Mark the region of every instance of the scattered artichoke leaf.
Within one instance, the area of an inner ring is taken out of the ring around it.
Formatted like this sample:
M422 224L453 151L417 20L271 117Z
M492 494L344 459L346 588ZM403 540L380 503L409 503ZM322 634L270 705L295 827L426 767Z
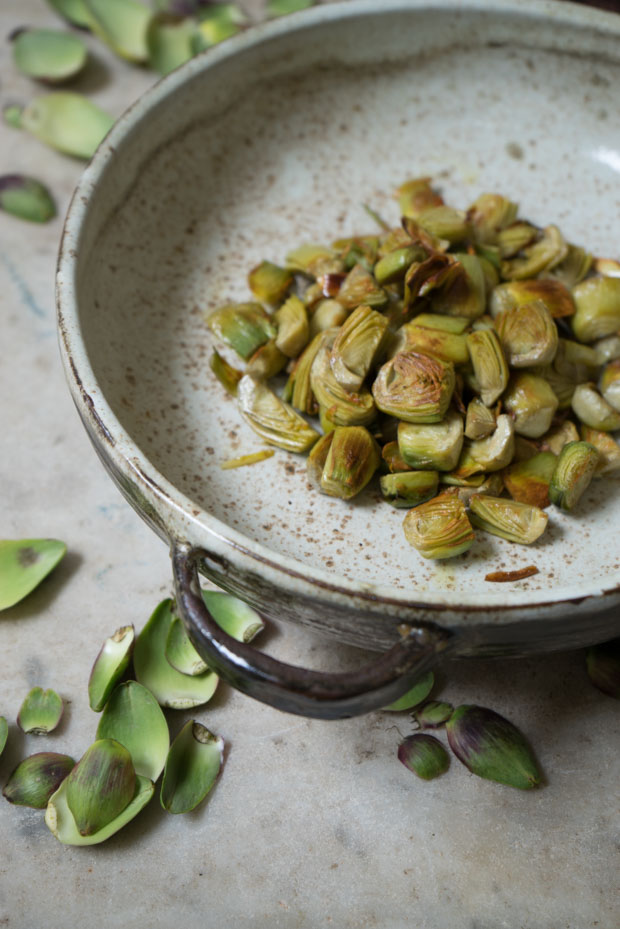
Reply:
M64 542L52 539L25 539L21 540L0 540L0 611L13 606L22 600L37 587L40 583L56 566L66 553L67 548Z
M40 687L33 687L22 702L17 719L18 724L24 733L46 734L54 730L58 725L63 715L64 705L61 697L52 689L44 690Z
M57 30L28 28L19 31L12 42L13 60L18 70L26 76L48 83L61 83L74 77L85 67L88 56L87 48L80 38L73 34Z
M168 726L163 713L155 697L143 686L135 681L130 680L116 687L104 709L97 730L97 739L113 739L125 747L130 753L136 774L144 776L155 782L163 769L170 743Z
M56 792L48 802L45 818L46 825L59 841L64 844L78 846L85 846L99 844L108 839L133 819L146 805L154 794L155 784L147 778L137 775L135 791L132 799L118 816L101 829L91 835L83 836L79 831L67 802L67 782L65 778Z
M196 808L205 798L214 785L222 766L223 760L224 741L195 720L190 720L184 726L174 740L170 748L163 775L160 798L162 807L170 813L178 814L188 812Z
M106 639L96 659L91 672L88 685L89 703L91 709L98 712L102 710L116 685L128 667L135 640L135 630L132 624L120 628L110 637Z
M114 118L105 112L89 99L78 93L66 91L56 91L49 94L35 98L21 111L20 126L45 144L67 155L86 160L90 159L99 145L114 123Z
M23 759L12 772L3 790L3 795L11 804L31 807L37 809L45 809L50 798L74 767L75 763L74 759L67 755L53 752L40 752Z

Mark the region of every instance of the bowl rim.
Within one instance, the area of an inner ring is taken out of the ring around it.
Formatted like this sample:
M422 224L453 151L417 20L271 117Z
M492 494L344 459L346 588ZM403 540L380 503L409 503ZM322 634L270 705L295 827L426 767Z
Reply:
M555 0L466 0L388 0L379 6L372 0L345 0L333 4L321 5L260 24L200 54L154 84L125 110L98 148L83 173L71 199L63 227L56 272L57 322L61 355L73 399L100 456L118 481L138 488L138 494L126 494L144 517L144 505L135 502L138 495L158 516L147 520L168 540L199 540L208 534L212 550L228 558L246 574L261 573L293 594L304 594L346 606L355 602L367 603L374 610L382 606L409 609L413 606L434 612L465 610L479 615L492 612L529 614L545 606L570 607L604 595L608 605L620 592L620 586L604 587L600 582L585 590L582 584L546 596L543 591L532 591L507 603L506 592L492 591L464 596L453 590L427 591L422 594L385 585L350 580L317 567L311 567L254 541L215 517L172 484L142 452L112 410L98 382L84 344L76 291L77 273L82 250L78 247L89 210L90 198L106 172L119 144L138 128L149 112L198 74L216 68L218 64L273 39L337 20L410 12L487 13L500 18L517 15L547 20L551 17L565 25L620 36L620 16L606 11Z

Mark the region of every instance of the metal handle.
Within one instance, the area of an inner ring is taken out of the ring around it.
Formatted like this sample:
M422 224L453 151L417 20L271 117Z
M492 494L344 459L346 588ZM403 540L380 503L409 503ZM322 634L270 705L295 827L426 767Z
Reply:
M389 705L408 691L418 677L430 669L447 645L449 634L438 626L406 627L402 640L370 664L354 672L326 673L290 665L277 660L244 643L239 642L223 631L210 614L201 595L197 564L209 553L181 543L174 543L172 550L172 560L177 606L194 646L211 668L234 687L252 697L286 712L304 716L326 719L345 718L366 713Z

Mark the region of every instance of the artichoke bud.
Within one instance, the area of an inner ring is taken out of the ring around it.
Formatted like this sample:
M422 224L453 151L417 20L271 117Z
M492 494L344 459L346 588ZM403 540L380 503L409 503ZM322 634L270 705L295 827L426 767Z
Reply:
M573 295L576 307L576 312L572 319L573 332L578 341L588 343L616 333L620 330L620 277L593 277L582 281L573 288Z
M440 741L433 736L423 733L416 733L404 739L398 747L398 758L402 764L423 780L431 780L441 775L448 769L450 761L448 753Z
M453 257L457 261L458 274L433 296L431 303L433 311L441 314L464 317L473 320L483 315L486 308L486 280L480 261L477 256L464 253L455 253Z
M3 796L10 802L16 805L28 806L37 809L44 809L49 799L75 766L75 761L67 755L50 752L41 752L28 757L21 762L12 773L3 791Z
M136 784L136 777L130 753L124 746L114 739L101 739L93 743L67 777L66 782L66 794L68 806L73 816L80 835L85 836L94 834L107 825L121 813L133 798Z
M528 438L538 438L546 433L549 429L554 415L558 407L559 402L557 397L545 379L529 372L518 372L512 376L503 397L504 408L513 418L515 432Z
M414 710L413 716L422 729L434 729L442 727L452 715L454 708L450 703L438 701L431 701Z
M492 290L489 306L491 314L495 317L503 311L507 310L537 301L543 302L553 319L571 316L575 313L575 304L570 290L560 281L550 278L527 280L516 280L500 284Z
M425 326L419 324L419 316L408 322L399 331L402 335L402 346L400 350L411 350L436 357L443 361L458 365L466 364L470 360L465 335L451 332L439 327ZM436 318L453 319L450 317L437 317ZM425 316L432 316L432 314L425 314Z
M599 456L595 447L586 441L570 442L563 448L558 458L550 483L550 499L553 504L565 510L569 511L573 509L591 482L599 464Z
M420 423L400 422L398 426L398 446L402 457L408 466L414 469L425 470L451 471L457 466L463 444L463 421L461 415L450 410L442 421L435 423Z
M527 503L479 494L472 496L469 502L471 520L474 526L512 542L523 544L532 544L544 533L549 517L540 507Z
M277 346L275 340L271 339L259 348L250 358L247 363L246 369L246 373L258 379L266 380L278 374L286 365L289 359Z
M517 368L530 367L549 364L553 361L558 347L558 333L557 328L543 301L535 300L529 303L505 310L498 314L495 323L509 366Z
M443 240L447 240L452 245L461 242L467 238L468 230L466 215L463 211L455 209L446 205L440 205L426 210L417 217L419 224L431 235Z
M456 476L467 478L477 473L498 471L508 466L514 457L515 443L514 427L511 417L505 414L500 414L497 418L495 431L486 438L465 443L458 464Z
M405 462L401 455L397 441L392 440L386 443L382 449L382 458L389 473L397 473L409 471L411 470L410 466Z
M296 358L306 346L310 337L310 333L307 313L305 304L295 295L289 297L286 301L274 314L273 320L277 328L277 334L275 342L277 348L289 358Z
M502 474L505 487L514 501L530 504L542 509L548 506L550 502L549 493L549 486L556 464L557 456L549 451L542 451L525 461L516 462L504 470Z
M456 494L446 491L426 502L409 510L403 523L406 540L426 558L443 559L461 554L470 548L474 540L474 533L463 504Z
M206 320L208 326L216 340L218 350L222 347L231 349L241 358L246 361L265 343L276 336L276 331L269 316L261 305L256 303L227 304L211 313Z
M313 362L310 373L310 382L313 393L320 406L324 408L326 414L335 425L342 426L368 425L376 418L376 407L370 391L363 387L357 392L348 391L336 380L331 365L331 346L327 340L319 349Z
M350 310L363 304L373 308L382 307L386 305L388 301L387 293L377 283L371 273L359 264L353 267L342 284L338 294L338 301L345 309Z
M314 445L310 451L307 461L307 476L310 483L317 489L321 489L321 480L329 449L333 440L335 427L323 435Z
M372 387L372 391L377 407L381 410L407 422L422 423L432 423L441 421L447 411L455 386L455 377L453 365L420 353L407 351L399 353L383 365Z
M381 492L385 500L393 506L399 508L407 508L414 507L430 499L436 495L438 486L438 473L433 471L418 471L411 470L392 473L381 476L380 481Z
M364 427L356 426L338 427L329 435L333 438L329 445L320 481L320 489L326 494L344 499L349 499L355 496L368 484L380 464L380 450L375 440Z
M317 244L303 244L286 255L286 265L288 270L301 273L307 276L317 278L323 274L332 272L337 273L345 269L343 263L334 250L325 246Z
M227 392L233 396L236 396L237 388L238 383L242 376L242 372L232 366L214 349L210 358L210 368Z
M319 433L315 430L288 404L283 401L262 382L257 380L250 375L244 375L238 386L237 399L242 416L251 428L268 443L292 452L302 453L309 450L319 438Z
M499 231L512 224L516 220L518 205L501 195L492 193L484 193L477 198L468 210L466 216L469 227L476 243L486 245L497 245Z
M543 229L538 240L525 248L519 256L503 261L501 265L501 273L504 278L512 280L520 280L535 277L545 271L551 269L564 260L568 253L568 247L557 226L552 225Z
M346 390L355 391L360 389L365 378L372 366L385 340L387 329L387 319L380 313L367 306L363 305L356 308L344 323L336 336L332 349L330 361L333 373L336 379Z
M497 239L497 243L501 257L504 259L513 257L533 243L538 238L538 228L525 221L518 220L498 232Z
M581 435L576 435L575 441L579 440L579 438L595 447L599 455L599 462L594 476L596 476L615 471L620 470L620 446L610 434L606 432L594 429L583 424L580 431Z
M262 261L248 273L248 285L253 294L262 303L271 304L279 304L284 298L293 281L293 275L290 269L280 267L268 261Z
M550 271L548 273L551 278L560 282L568 288L573 287L587 276L593 264L593 256L585 251L582 247L568 244L568 251L566 257Z
M386 253L375 264L373 272L377 283L381 285L393 283L403 279L409 267L415 262L420 262L426 258L426 251L420 245L408 245Z
M595 429L608 432L620 429L620 413L609 404L598 392L592 383L580 384L575 388L571 402L572 409L582 423Z
M345 309L339 301L335 299L322 299L315 307L310 318L309 327L309 334L312 339L320 332L335 328L339 328L345 321L349 314L349 310Z
M586 669L592 683L604 694L620 699L620 639L616 638L610 641L590 647L586 654Z
M552 452L555 456L559 455L564 445L571 441L578 441L580 437L575 424L570 420L565 420L543 436L539 443L542 450Z
M442 197L431 188L431 177L425 177L410 180L402 184L396 191L401 216L416 219L429 210L438 207L443 206L444 202Z
M471 440L477 440L486 438L494 432L496 427L496 415L480 398L474 397L467 406L465 425L465 436Z
M470 333L466 338L468 350L472 365L477 386L484 404L490 406L499 398L508 384L509 372L504 353L497 334L493 329L481 329Z
M602 372L599 382L599 388L603 397L615 410L620 411L620 361L616 360L608 363Z
M541 777L536 761L524 737L512 723L493 711L479 706L463 705L456 709L446 725L448 740L450 747L458 759L475 775L520 789L531 789L540 783Z

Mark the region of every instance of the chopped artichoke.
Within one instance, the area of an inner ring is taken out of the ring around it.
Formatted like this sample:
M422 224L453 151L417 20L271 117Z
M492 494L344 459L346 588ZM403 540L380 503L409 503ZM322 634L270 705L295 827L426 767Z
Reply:
M520 435L515 435L515 444L514 461L525 461L537 454L540 450L537 443Z
M370 271L376 263L379 245L379 236L365 236L363 237L354 237L338 240L332 243L332 248L336 249L340 257L344 264L346 270L350 270L356 264L360 264Z
M438 484L438 477L437 472L429 471L410 471L383 475L380 479L380 485L383 498L395 508L410 508L418 505L436 496Z
M349 314L349 310L345 309L339 301L334 299L322 299L314 309L310 318L309 329L310 338L314 338L320 332L332 329L339 328L346 320Z
M363 304L373 308L385 306L388 301L387 293L377 283L371 273L358 263L351 270L348 274L338 293L338 302L346 309L352 309Z
M616 360L608 363L603 370L599 382L599 388L603 397L615 410L620 411L620 361Z
M286 265L289 270L296 271L311 277L317 277L324 273L344 271L344 265L342 261L334 250L323 245L311 244L305 244L288 253L286 257Z
M278 348L274 339L271 339L259 348L256 351L248 360L246 368L246 373L258 379L268 379L279 373L285 366L288 362L288 357Z
M391 440L384 445L381 453L385 468L391 473L398 473L412 470L404 460L400 452L397 441Z
M402 458L410 468L423 470L452 471L457 465L463 444L463 421L461 415L450 410L441 422L429 423L400 422L398 428L398 445Z
M576 312L572 319L572 325L575 336L580 342L590 342L617 333L620 328L620 278L612 277L593 277L582 281L573 288L573 295L576 306Z
M437 559L449 558L461 554L470 548L474 540L474 533L464 505L455 493L446 491L426 502L409 510L403 522L404 533L408 542L419 551L423 557Z
M592 347L596 354L597 362L599 366L603 365L610 361L620 359L620 336L614 334L601 339L594 343Z
M208 315L206 319L207 324L216 340L216 346L221 353L222 346L230 348L241 358L246 361L265 343L276 336L276 331L269 316L261 305L256 303L226 304Z
M533 277L556 266L565 259L568 253L568 247L557 226L551 225L543 229L539 239L523 250L522 255L502 262L501 267L501 273L504 278L512 280L520 280Z
M370 391L363 386L358 392L347 391L336 379L331 367L331 345L327 342L320 347L312 364L310 372L310 383L312 391L320 406L324 407L327 415L337 426L362 426L370 424L376 418L376 406Z
M425 177L410 180L402 184L396 192L401 215L408 218L416 219L432 208L443 206L444 202L442 197L431 188L431 177Z
M375 265L373 272L377 283L381 285L388 284L403 279L409 267L415 262L423 261L426 257L426 251L418 245L409 245L389 252L379 259Z
M490 406L497 400L506 388L509 378L508 366L497 333L491 329L481 329L471 333L466 337L468 350L473 368L475 380L484 404Z
M465 290L465 277L463 268L453 256L434 251L428 258L420 262L414 262L409 268L405 276L404 297L405 308L409 309L414 306L419 299L427 296L432 292L451 286L457 279L461 279L461 290Z
M455 385L455 376L453 366L438 359L414 352L401 352L382 366L372 387L372 391L377 407L381 410L407 422L420 423L432 423L439 422L447 411Z
M503 478L498 471L488 475L476 475L484 479L477 486L457 485L453 485L452 489L463 503L467 506L473 495L478 494L484 494L490 496L500 496L504 488ZM444 483L449 483L446 479ZM449 477L446 474L445 478Z
M568 251L566 257L551 270L545 273L564 284L567 287L573 287L588 275L593 263L593 256L585 251L582 247L568 244Z
M320 481L320 490L326 494L344 499L350 499L358 494L368 483L379 466L380 460L380 450L375 440L364 427L356 426L338 427L332 432Z
M309 450L319 438L319 433L314 429L288 404L279 399L265 384L248 375L244 375L238 384L237 398L241 414L251 428L268 443L292 452L304 452Z
M620 446L609 433L594 429L588 426L582 425L580 430L581 434L581 439L595 447L599 455L599 460L595 474L596 477L610 472L616 471L620 469ZM578 435L575 440L580 440Z
M480 261L477 256L463 253L455 253L453 257L457 260L457 266L460 272L456 277L432 296L431 305L434 312L451 316L460 316L473 320L483 315L486 307L486 285L485 278Z
M337 334L332 349L330 362L336 380L348 391L359 391L383 344L387 329L387 319L380 313L362 304L350 315Z
M537 506L512 500L479 494L474 494L469 501L470 513L470 518L473 525L497 536L519 544L531 544L539 538L545 530L548 520L547 514Z
M464 317L446 316L434 313L419 313L412 322L412 323L419 327L434 330L438 330L453 334L459 335L463 334L470 324L470 320Z
M336 330L332 329L317 333L298 359L289 379L292 383L290 401L293 408L303 413L310 415L316 414L318 406L311 388L311 372L314 361L320 349L324 346L330 350L336 334Z
M253 294L261 303L274 304L280 303L285 297L287 292L293 281L293 275L289 269L282 268L268 261L262 261L248 273L248 285Z
M510 225L499 231L497 238L500 256L504 259L513 257L533 243L538 237L538 228L523 220L518 220Z
M563 448L569 441L578 441L579 435L576 426L571 420L566 420L552 429L541 438L540 443L541 450L549 451L558 456Z
M509 465L514 456L515 442L514 427L511 417L505 414L500 414L497 418L495 431L488 437L480 440L466 442L464 446L458 463L457 476L466 478L478 473L501 470Z
M307 461L307 476L310 483L319 490L321 487L321 480L329 449L333 440L334 433L336 426L319 438L310 451Z
M242 376L242 372L232 366L214 349L210 359L210 368L223 386L232 396L236 396L238 383Z
M599 465L599 455L595 447L587 442L579 441L570 443L563 448L557 461L550 485L550 496L551 502L565 510L572 510L588 487Z
M296 358L304 349L310 338L310 333L307 312L304 303L296 296L292 295L286 301L275 313L273 319L277 329L277 334L275 342L277 348L289 358Z
M620 261L614 259L598 258L594 260L593 269L597 274L608 277L620 278Z
M486 438L494 432L496 427L496 414L480 399L476 397L467 405L465 428L465 435L468 439L477 440Z
M592 428L607 432L614 431L620 428L620 413L611 406L598 392L593 384L585 383L577 386L574 392L571 403L574 412L582 423Z
M420 323L420 317L415 317L413 320L401 327L398 333L401 339L399 350L404 351L412 350L424 354L428 354L455 365L462 365L468 363L469 357L465 335L448 331L442 326L425 325ZM432 314L424 314L425 319L450 320L454 317L442 317ZM459 324L464 321L458 319Z
M558 407L558 399L550 386L542 377L524 371L516 373L512 376L503 397L503 403L506 410L514 418L514 428L516 432L529 438L538 438L548 431L553 417Z
M554 360L558 345L558 332L557 327L546 306L541 300L533 300L532 302L519 305L499 313L495 321L498 334L508 362L514 368L532 367L549 364Z
M324 434L331 432L335 429L337 425L331 418L325 407L319 405L319 420L321 428Z
M419 223L428 233L440 239L445 239L452 245L462 242L467 237L468 227L465 212L442 204L425 210L417 218Z
M549 451L542 451L525 461L517 462L512 464L502 472L504 484L513 500L543 508L549 506L549 486L556 464L557 456Z
M570 290L560 281L549 278L528 280L515 280L499 284L492 292L489 305L491 314L495 317L502 311L506 310L536 301L541 301L554 319L571 316L575 313L575 304Z
M467 220L475 241L480 244L493 245L497 243L499 231L512 224L516 220L518 205L501 195L492 193L484 193L470 206L467 212Z

